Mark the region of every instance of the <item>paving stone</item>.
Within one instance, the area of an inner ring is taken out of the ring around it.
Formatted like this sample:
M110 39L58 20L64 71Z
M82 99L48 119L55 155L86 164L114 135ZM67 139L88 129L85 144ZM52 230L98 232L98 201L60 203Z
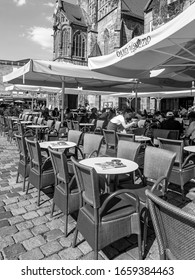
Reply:
M0 251L2 251L2 249L6 247L14 244L15 243L13 238L11 236L7 236L3 238L0 238Z
M44 260L60 260L60 256L59 258L58 254L54 254L48 257L44 258Z
M82 258L79 258L79 260L94 260L94 252L92 251L87 254L80 257ZM98 260L104 260L104 259L100 253L98 255Z
M37 204L30 204L26 206L25 205L25 209L29 212L34 211L39 209L39 205L38 207Z
M6 211L4 207L2 207L4 206L0 207L0 213L5 212Z
M112 243L112 247L116 248L119 252L123 252L129 248L131 244L124 238L122 239L121 239L116 242Z
M47 223L46 225L52 230L53 229L59 229L61 226L63 228L64 227L64 223L60 220L59 219L56 219L52 220L53 221Z
M18 209L19 207L17 203L13 203L15 204L10 204L3 207L7 210L5 211L11 211L15 209Z
M31 203L27 200L23 200L17 203L19 207L24 207L30 204Z
M22 215L24 219L28 220L33 219L37 217L38 217L38 215L36 211L32 211L27 213L23 215Z
M7 212L1 212L0 215L0 220L7 219L13 216L11 212L9 211L5 211Z
M21 260L39 260L44 258L44 256L40 249L39 248L35 248L35 249L29 251L25 253L20 255L19 258Z
M20 231L13 235L13 237L16 242L17 244L17 242L21 242L34 236L33 235L30 231L31 230L25 229L27 230Z
M73 234L70 234L72 235L68 235L67 237L61 237L59 240L60 244L64 247L67 248L71 246L73 238Z
M37 235L42 235L50 230L45 224L40 224L42 225L35 226L35 227L31 229L32 233L36 236Z
M31 238L27 240L23 241L23 244L26 249L27 250L31 250L37 247L39 247L47 242L45 240L41 235L38 235L38 236Z
M14 216L8 219L8 221L9 221L11 225L17 224L25 220L23 218L22 216Z
M40 247L41 251L45 254L44 255L48 256L60 251L61 250L64 248L60 245L60 243L56 241L50 241L52 242L48 242L44 245Z
M10 223L6 220L0 220L0 228L2 228L6 226L10 226Z
M3 207L5 205L3 201L0 201L0 207Z
M10 246L3 249L4 255L5 253L5 258L9 260L19 259L17 258L19 258L19 254L20 255L25 252L26 252L26 251L22 244L18 243L14 244Z
M5 226L7 227L0 228L0 237L4 237L15 234L18 230L15 226Z
M4 203L7 205L12 204L18 202L18 198L16 197L12 197L14 198L10 198L4 199Z
M126 253L123 253L117 256L114 260L134 260L134 258L130 255L125 252Z
M43 207L45 208L41 208L37 210L37 213L41 216L43 216L49 213L51 213L51 208L49 207Z
M36 218L32 220L32 221L35 226L40 225L47 222L48 220L49 219L45 216L41 216L41 217Z
M44 238L48 241L50 241L55 240L64 235L64 233L59 229L55 229L51 230L43 235Z
M84 255L87 254L92 251L92 249L89 244L85 241L83 242L82 243L78 245L78 247L80 250Z
M8 193L7 196L8 198L17 197L19 196L19 193L15 192L13 193Z
M59 253L60 258L63 260L69 260L74 259L74 260L78 259L83 255L81 251L77 248L71 248L73 247L65 249L60 252Z
M15 216L21 215L26 213L27 211L26 212L25 208L21 207L23 208L19 208L11 210L12 214Z
M17 230L22 230L26 229L31 228L33 227L33 223L30 221L25 221L23 222L22 222L18 224L16 224L16 227L19 229Z

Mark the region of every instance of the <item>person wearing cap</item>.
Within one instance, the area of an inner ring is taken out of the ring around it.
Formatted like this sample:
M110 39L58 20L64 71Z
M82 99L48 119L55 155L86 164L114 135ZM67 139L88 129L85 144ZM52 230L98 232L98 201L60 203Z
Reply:
M183 128L179 121L175 120L175 117L173 112L170 111L166 113L166 118L163 122L162 120L161 127L161 129L172 130L179 130L179 137L183 132Z

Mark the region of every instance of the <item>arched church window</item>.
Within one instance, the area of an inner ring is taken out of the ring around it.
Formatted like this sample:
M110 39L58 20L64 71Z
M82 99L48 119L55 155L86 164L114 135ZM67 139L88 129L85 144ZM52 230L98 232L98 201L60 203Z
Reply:
M139 26L136 26L133 31L132 36L132 38L136 37L142 34L141 30L140 30Z
M78 31L74 34L73 39L73 56L79 57L81 58L85 58L86 54L86 39L83 33L79 31Z
M68 56L68 51L70 40L70 30L66 28L64 30L63 28L62 39L62 44L63 54L64 56Z
M104 54L108 54L109 52L109 36L110 38L109 33L108 29L105 29L104 34Z

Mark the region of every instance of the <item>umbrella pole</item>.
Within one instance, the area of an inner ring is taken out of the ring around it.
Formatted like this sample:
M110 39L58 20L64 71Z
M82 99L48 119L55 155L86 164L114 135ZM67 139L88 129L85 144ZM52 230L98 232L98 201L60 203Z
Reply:
M63 79L62 84L62 105L61 118L61 122L63 126L64 118L64 111L65 105L64 107L65 95L64 97L65 93L65 83Z
M137 109L138 105L138 98L137 93L137 89L136 87L135 94L135 112L137 115L138 109L138 107Z

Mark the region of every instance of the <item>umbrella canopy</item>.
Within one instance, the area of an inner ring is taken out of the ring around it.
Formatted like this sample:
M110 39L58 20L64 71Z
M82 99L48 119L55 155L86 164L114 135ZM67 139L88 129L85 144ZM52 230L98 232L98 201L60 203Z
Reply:
M194 37L195 21L195 3L194 3L176 17L152 32L146 33L134 38L124 46L118 50L108 55L97 57L89 58L89 68L98 72L106 74L129 78L129 77L138 79L144 83L148 83L165 86L189 88L191 87L191 83L195 78L195 41Z

